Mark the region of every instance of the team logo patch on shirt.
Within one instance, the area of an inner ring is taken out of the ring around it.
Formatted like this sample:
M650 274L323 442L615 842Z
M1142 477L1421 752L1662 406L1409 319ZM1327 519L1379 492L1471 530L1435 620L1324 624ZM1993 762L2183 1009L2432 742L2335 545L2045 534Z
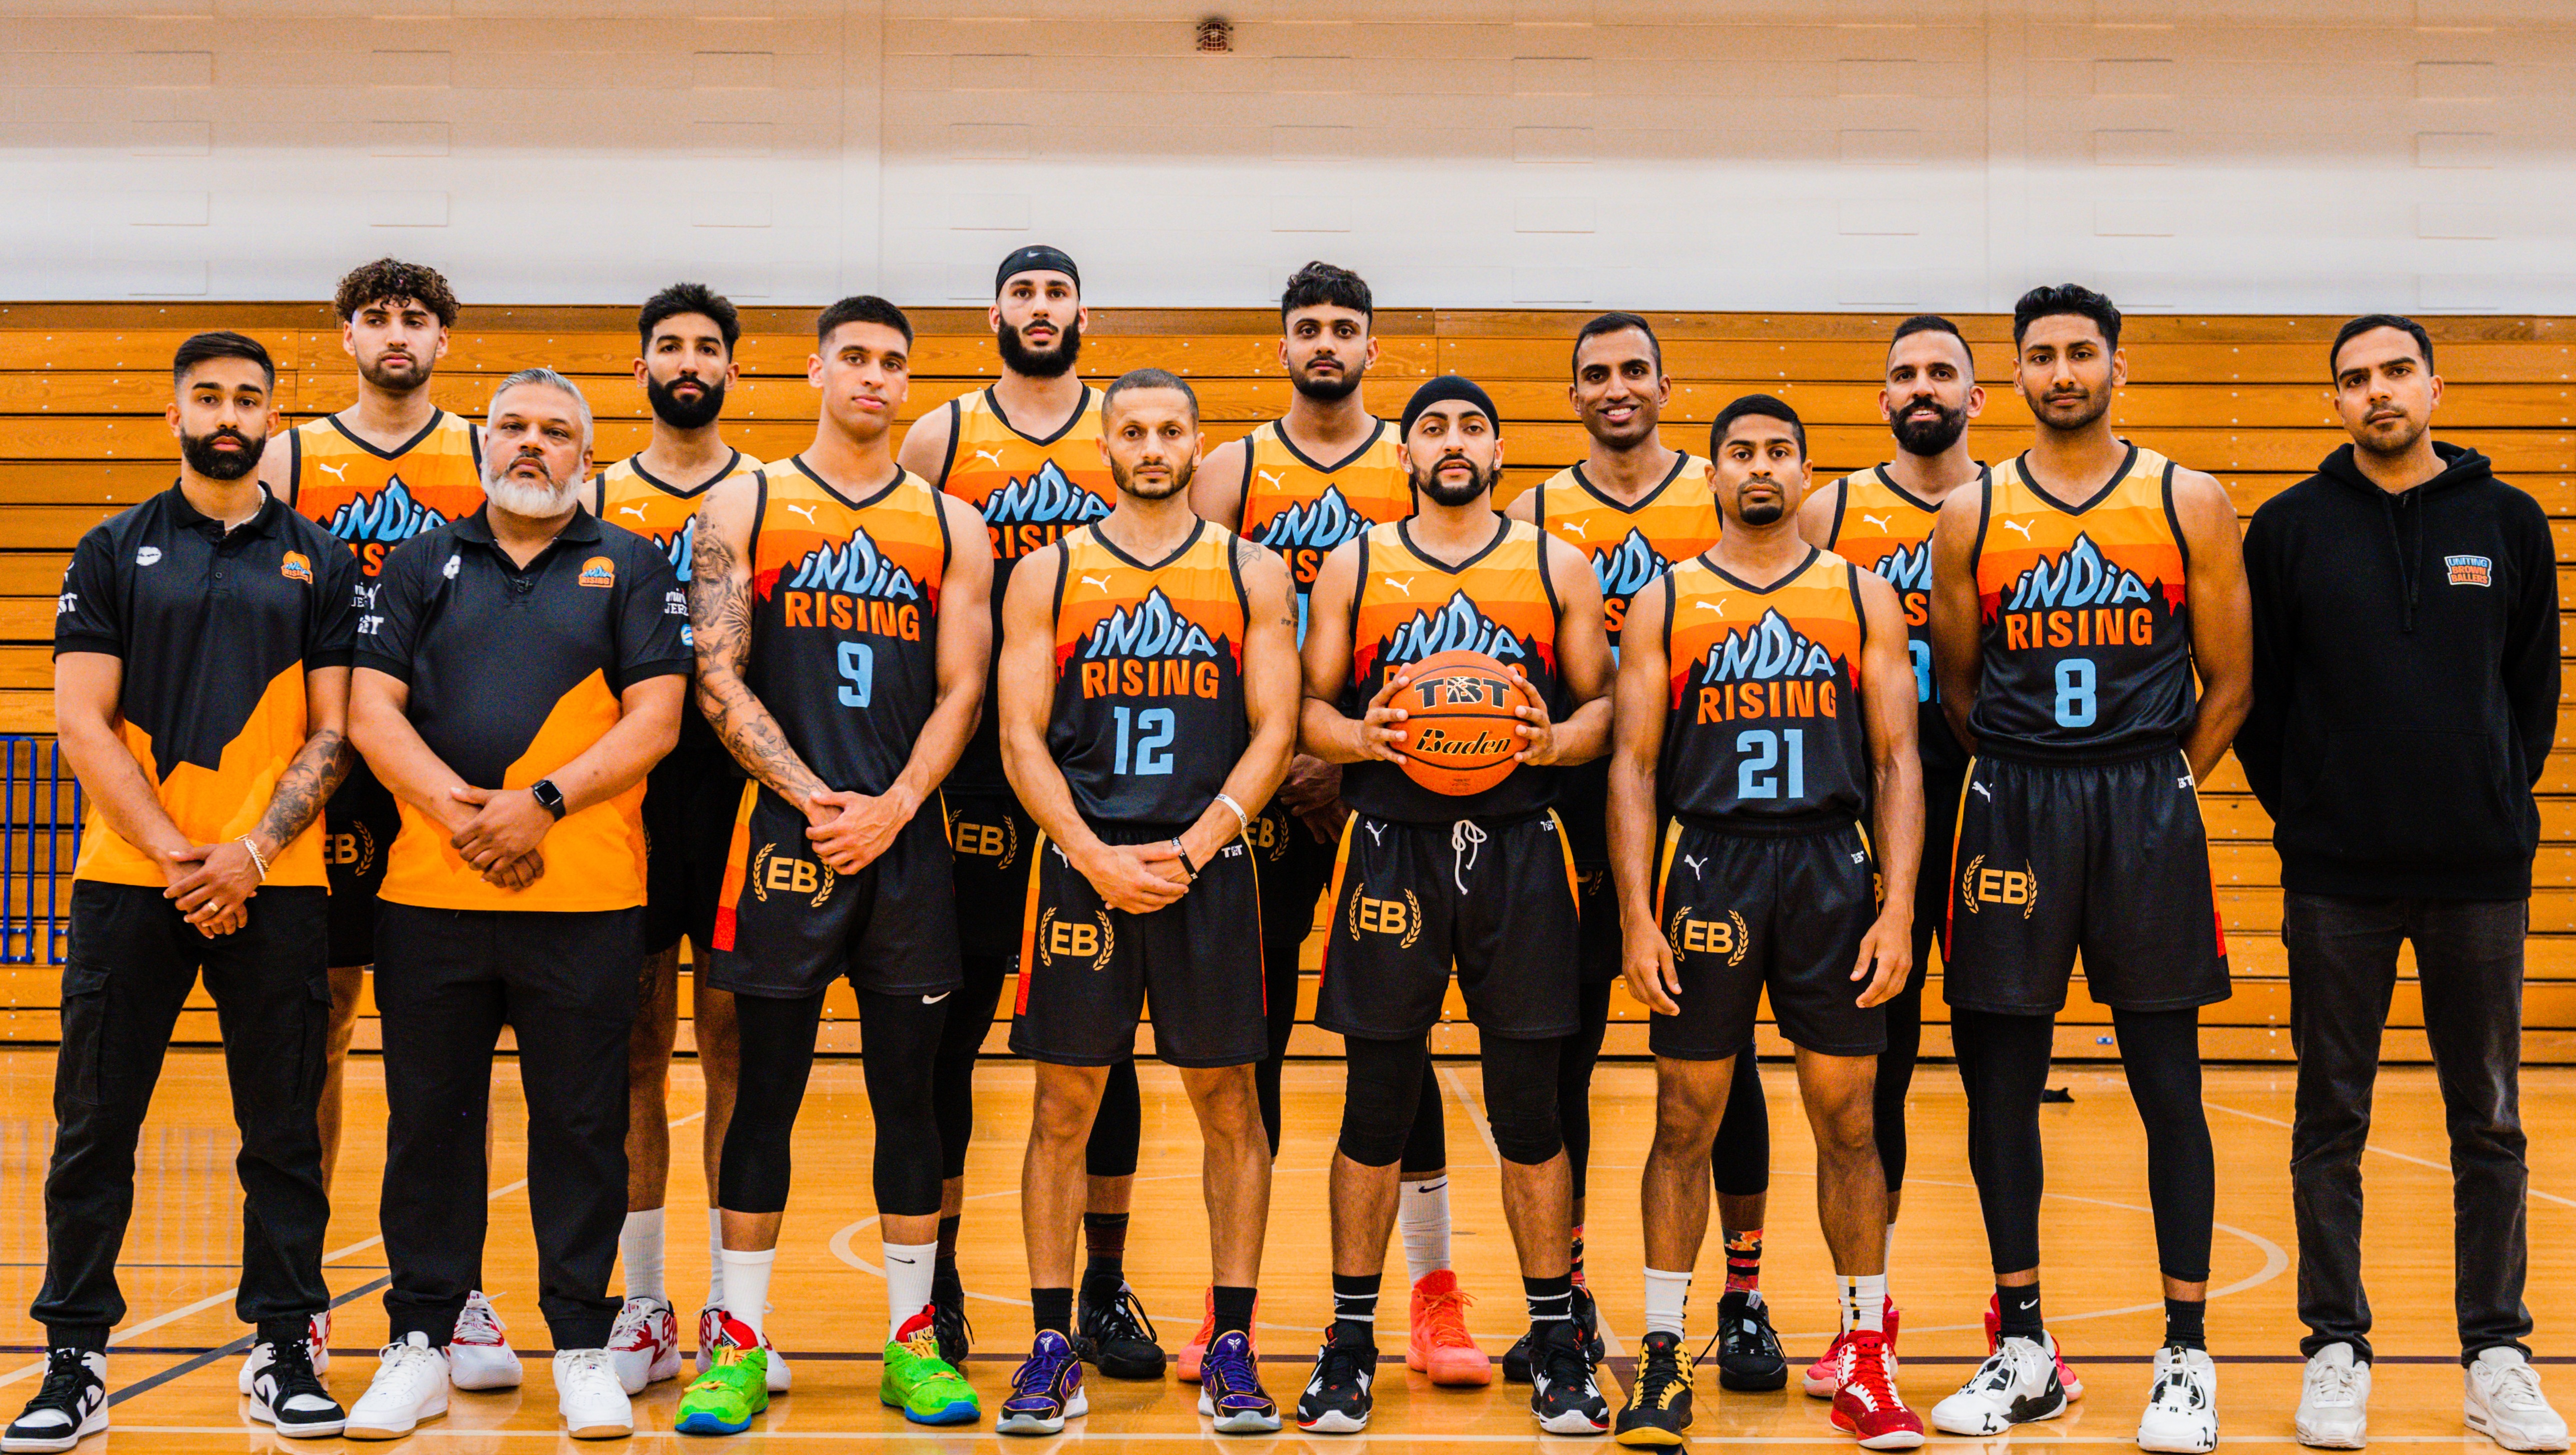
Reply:
M281 576L311 585L313 577L309 558L302 553L291 551L284 553L281 563Z
M2491 558L2477 555L2452 555L2444 557L2450 584L2491 587Z
M135 559L137 566L148 567L157 563L164 555L158 547L148 546L139 547Z
M585 561L578 575L579 584L586 587L611 588L615 583L615 567L612 559L599 555Z

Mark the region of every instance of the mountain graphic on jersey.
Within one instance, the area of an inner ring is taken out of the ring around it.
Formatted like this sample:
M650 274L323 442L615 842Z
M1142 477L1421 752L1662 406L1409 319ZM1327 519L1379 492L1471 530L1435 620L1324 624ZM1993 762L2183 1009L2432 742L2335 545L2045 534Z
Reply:
M2143 606L2161 598L2168 614L2180 609L2186 589L2181 585L2151 584L2103 555L2087 534L2078 534L2070 545L2054 556L2043 554L2017 576L2007 592L1986 598L1985 611L1988 620L2003 612Z
M1060 649L1059 664L1076 656L1090 661L1108 658L1161 659L1220 656L1219 643L1200 626L1177 610L1161 588L1155 587L1142 601L1115 609L1097 621L1081 639Z
M1639 530L1632 527L1618 544L1594 552L1591 563L1602 593L1607 598L1625 599L1633 596L1669 568L1670 562L1651 545Z
M1260 527L1254 537L1260 543L1282 551L1297 547L1327 552L1365 532L1373 522L1351 506L1336 485L1331 485L1315 500L1294 505L1278 512Z
M854 528L846 541L836 545L827 543L808 550L792 568L783 568L755 581L756 592L765 599L785 576L788 589L832 592L885 601L919 601L923 593L910 573L886 558L864 528Z
M1826 648L1799 632L1775 608L1747 629L1730 633L1712 643L1701 664L1703 684L1809 678L1834 678L1841 666Z
M1901 593L1929 593L1931 586L1930 541L1926 540L1889 550L1874 563L1862 563L1866 569L1892 584Z
M655 547L665 553L673 567L679 582L684 586L690 581L696 518L694 512L675 534L668 538L650 537Z
M1053 460L1048 460L1027 480L1015 480L991 492L982 503L981 512L989 526L1029 524L1079 524L1103 518L1111 512L1109 504L1069 480Z
M1398 625L1384 640L1384 653L1390 664L1411 663L1449 650L1477 651L1503 664L1540 658L1552 672L1555 666L1549 648L1520 638L1484 614L1464 591L1457 591L1438 610L1423 610ZM1356 671L1363 676L1371 670L1376 653L1373 645L1357 654Z
M371 497L363 494L336 509L326 527L332 535L344 541L398 543L450 523L441 513L415 501L399 474L390 477L384 489Z

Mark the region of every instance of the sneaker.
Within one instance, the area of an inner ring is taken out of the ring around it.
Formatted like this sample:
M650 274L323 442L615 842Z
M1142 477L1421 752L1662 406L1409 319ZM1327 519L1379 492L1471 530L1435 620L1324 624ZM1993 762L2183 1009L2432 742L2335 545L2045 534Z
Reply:
M701 1310L695 1367L702 1374L711 1368L712 1355L723 1343L721 1325L728 1317L721 1306L711 1305ZM784 1358L770 1342L764 1330L759 1346L764 1356L766 1389L770 1395L790 1393L793 1378ZM962 1312L958 1319L963 1324Z
M1894 1384L1894 1361L1881 1331L1855 1330L1838 1341L1839 1353L1830 1423L1837 1429L1854 1436L1860 1447L1873 1450L1910 1450L1926 1442L1923 1420L1905 1405Z
M1609 1408L1597 1385L1594 1361L1590 1358L1584 1331L1572 1320L1550 1323L1544 1336L1534 1328L1531 1409L1543 1430L1551 1434L1594 1435L1608 1432L1611 1422Z
M680 1395L673 1429L686 1434L726 1435L740 1433L768 1406L770 1395L767 1373L767 1341L737 1320L717 1309L711 1356L707 1369ZM702 1353L711 1347L702 1322Z
M2367 1445L2367 1407L2371 1383L2371 1368L2368 1362L2356 1360L2352 1344L2336 1341L2307 1360L2295 1428L2300 1444L2323 1449L2361 1449Z
M262 1343L254 1347L254 1354L267 1353L253 1382L249 1412L253 1420L273 1426L280 1435L290 1438L317 1438L340 1434L347 1422L346 1412L330 1395L315 1371L306 1340L292 1340L282 1344Z
M45 1378L38 1392L0 1438L0 1449L9 1452L58 1452L72 1450L83 1437L109 1429L109 1414L105 1384L106 1354L66 1346L49 1349Z
M2065 1413L2068 1400L2056 1374L2054 1339L2044 1333L2039 1341L2018 1337L2002 1339L1961 1389L1936 1404L1931 1415L1932 1426L1946 1433L1975 1436L1997 1435L2017 1424L2057 1418Z
M1848 1331L1837 1336L1824 1355L1809 1366L1802 1376L1802 1390L1810 1397L1831 1400L1839 1389L1842 1349L1852 1335ZM1895 1352L1898 1324L1898 1313L1891 1300L1883 1301L1883 1345L1891 1360Z
M522 1363L506 1341L506 1330L489 1298L479 1290L472 1293L457 1319L448 1351L448 1374L454 1388L471 1391L518 1387L523 1381Z
M1083 1362L1095 1365L1103 1377L1136 1381L1159 1381L1163 1375L1166 1356L1157 1333L1131 1287L1121 1282L1114 1295L1094 1301L1087 1288L1077 1310L1077 1335L1073 1343Z
M1578 1284L1573 1289L1570 1302L1574 1324L1583 1332L1586 1357L1597 1367L1606 1356L1606 1344L1598 1331L1597 1302L1587 1287ZM1532 1353L1532 1333L1525 1332L1506 1352L1502 1362L1506 1383L1531 1383Z
M2084 1396L2085 1387L2080 1377L2068 1367L2063 1358L2062 1347L2055 1345L2052 1335L2051 1345L2055 1362L2055 1374L2068 1402L2080 1401ZM2001 1337L1999 1296L1990 1295L1990 1303L1984 1319L1984 1326L1989 1345L1990 1354L1998 1347Z
M1030 1355L1013 1376L1013 1394L1001 1405L995 1432L1008 1435L1051 1435L1061 1433L1067 1420L1088 1414L1088 1402L1084 1391L1082 1362L1070 1341L1058 1331L1040 1330Z
M342 1434L356 1440L389 1440L410 1434L419 1422L446 1414L452 1377L450 1352L429 1346L426 1335L416 1331L380 1350L378 1366L366 1391L349 1411Z
M1213 1287L1205 1292L1202 1323L1191 1340L1176 1356L1176 1376L1180 1381L1194 1383L1199 1381L1202 1361L1207 1347L1214 1337Z
M559 1410L569 1437L576 1439L623 1439L633 1435L632 1407L610 1352L604 1348L557 1350L552 1357L552 1376L558 1392Z
M327 1309L310 1317L307 1346L310 1365L316 1374L327 1372L330 1360L328 1341L331 1325L331 1313ZM269 1355L269 1344L254 1343L237 1374L237 1388L239 1393L246 1396L253 1392L253 1382Z
M1484 1387L1493 1381L1493 1365L1467 1331L1463 1315L1474 1299L1458 1289L1453 1271L1442 1268L1427 1274L1413 1285L1410 1308L1410 1328L1406 1362L1408 1369L1427 1373L1433 1385L1448 1387Z
M607 1346L624 1391L630 1396L642 1392L651 1384L675 1378L681 1370L675 1310L666 1300L649 1297L625 1299L612 1329Z
M903 1409L907 1422L935 1426L979 1422L980 1405L974 1390L959 1370L941 1356L934 1311L926 1308L911 1318L885 1347L879 1393L883 1406Z
M961 1369L970 1355L973 1332L963 1306L962 1289L951 1294L933 1299L932 1318L940 1358L953 1367Z
M2485 1434L2505 1449L2520 1451L2560 1451L2569 1448L2568 1427L2543 1396L2538 1377L2522 1352L2508 1345L2488 1348L2466 1365L2464 1416L2469 1429Z
M1373 1408L1372 1387L1379 1352L1372 1346L1336 1343L1332 1329L1328 1328L1310 1379L1298 1401L1295 1419L1301 1430L1313 1433L1349 1434L1365 1431Z
M2170 1344L2156 1353L2152 1388L2135 1437L2140 1449L2177 1455L2201 1455L2218 1445L2218 1419L2215 1397L2215 1365L2206 1351Z
M1208 1347L1201 1363L1201 1391L1198 1403L1199 1414L1211 1418L1216 1432L1228 1434L1276 1433L1282 1425L1277 1405L1260 1386L1255 1353L1248 1334L1232 1330L1215 1339Z
M1620 1445L1638 1448L1680 1447L1692 1422L1693 1364L1682 1356L1680 1336L1662 1330L1646 1334L1639 1353L1635 1379L1627 1403L1618 1417L1612 1436Z
M1726 1291L1719 1306L1719 1338L1717 1358L1721 1388L1744 1392L1768 1392L1785 1387L1789 1368L1781 1343L1768 1317L1767 1303L1757 1291Z

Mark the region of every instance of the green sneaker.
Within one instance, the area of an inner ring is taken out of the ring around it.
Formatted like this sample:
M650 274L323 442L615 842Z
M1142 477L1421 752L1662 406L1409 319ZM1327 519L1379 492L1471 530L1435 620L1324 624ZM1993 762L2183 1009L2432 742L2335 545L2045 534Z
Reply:
M879 1397L886 1407L901 1407L908 1422L933 1426L979 1422L981 1411L976 1394L959 1370L940 1357L937 1334L931 1310L926 1308L905 1324L896 1338L885 1345Z
M769 1404L766 1357L759 1336L727 1314L720 1321L720 1342L710 1367L681 1394L674 1429L688 1434L725 1435L741 1433Z

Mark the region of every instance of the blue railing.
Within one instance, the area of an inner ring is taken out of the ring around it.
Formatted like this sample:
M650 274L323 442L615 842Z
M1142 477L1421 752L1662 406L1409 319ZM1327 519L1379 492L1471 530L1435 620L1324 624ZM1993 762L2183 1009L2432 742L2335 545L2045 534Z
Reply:
M83 812L82 789L63 761L58 743L50 736L0 735L0 964L64 964L72 866L77 855Z

